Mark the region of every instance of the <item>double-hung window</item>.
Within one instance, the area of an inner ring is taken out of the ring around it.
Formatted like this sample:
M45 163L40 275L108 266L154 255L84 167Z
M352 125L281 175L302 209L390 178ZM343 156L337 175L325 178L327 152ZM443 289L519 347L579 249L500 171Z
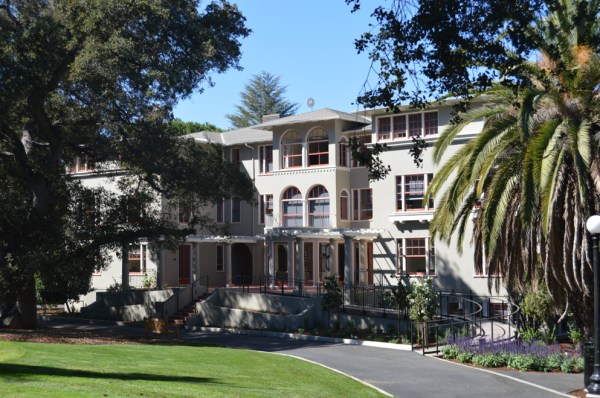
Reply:
M129 273L137 274L138 273L144 273L146 270L146 260L147 244L134 244L129 246L128 259L128 263Z
M273 172L273 149L272 145L259 146L259 174L267 174Z
M225 222L224 217L224 199L222 199L218 201L216 205L216 222L220 224L224 223Z
M431 276L435 275L435 251L432 239L422 237L414 238L403 238L398 240L398 273L411 276Z
M353 190L353 220L370 220L373 214L372 197L372 189L368 188L358 189Z
M311 131L308 137L308 166L320 166L329 164L329 152L328 134L324 129L320 128L316 128Z
M418 174L416 175L408 175L396 176L396 211L400 212L407 211L432 211L434 208L434 203L431 197L427 203L424 200L427 189L433 178L433 174Z
M376 119L377 141L398 140L408 139L419 136L424 137L430 136L438 134L438 111L429 111L431 112L413 113L388 116L383 116Z
M265 224L267 220L268 216L273 215L273 195L271 194L260 195L259 224Z
M288 131L283 137L281 143L281 169L289 168L302 167L303 164L302 159L302 144L301 137L299 133L295 131Z
M302 195L296 187L289 187L284 193L281 201L282 203L283 227L301 227L303 224L303 206Z
M328 227L330 224L330 201L329 194L325 187L321 185L317 185L309 191L308 198L308 210L309 226L314 227Z

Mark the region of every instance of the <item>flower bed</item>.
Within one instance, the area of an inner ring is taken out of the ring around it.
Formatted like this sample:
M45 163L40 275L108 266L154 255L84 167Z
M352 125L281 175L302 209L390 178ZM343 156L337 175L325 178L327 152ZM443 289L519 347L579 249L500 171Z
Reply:
M547 345L539 341L517 341L519 340L489 342L484 340L479 341L461 337L449 338L446 346L442 348L441 353L444 358L484 367L506 367L522 371L560 371L570 373L578 373L583 371L583 359L580 349L572 350L563 350L559 344Z

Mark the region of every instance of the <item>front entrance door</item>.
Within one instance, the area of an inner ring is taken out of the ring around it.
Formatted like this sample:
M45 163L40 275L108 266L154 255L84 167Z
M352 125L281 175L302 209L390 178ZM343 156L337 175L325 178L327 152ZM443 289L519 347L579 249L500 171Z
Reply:
M191 251L191 247L188 245L179 245L179 285L186 285L190 284L190 279Z
M313 285L313 242L304 242L304 277L303 275L305 285Z

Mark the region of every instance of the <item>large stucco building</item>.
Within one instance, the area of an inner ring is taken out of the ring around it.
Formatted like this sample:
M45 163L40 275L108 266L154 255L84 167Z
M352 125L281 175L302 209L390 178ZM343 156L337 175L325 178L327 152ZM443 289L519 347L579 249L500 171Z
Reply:
M393 115L383 109L349 113L323 109L289 117L268 116L260 125L222 133L200 132L185 136L202 144L210 142L222 145L224 157L235 163L253 179L257 191L256 206L234 200L226 200L202 211L212 215L223 232L208 234L201 231L189 236L176 251L157 251L151 242L140 242L129 249L128 260L130 286L141 286L144 279L156 277L161 286L185 285L207 274L211 285L218 286L247 281L258 284L264 277L291 285L309 286L323 281L325 276L336 273L347 284L395 284L392 274L413 278L431 277L438 289L470 291L480 295L488 294L487 275L476 273L473 263L473 251L467 244L460 256L456 247L432 241L428 229L435 210L435 199L426 203L422 198L438 167L431 160L431 148L425 152L423 166L417 167L409 153L413 135L419 135L431 145L448 125L452 111L451 102L423 111L406 108ZM387 179L369 182L367 170L351 159L348 140L356 135L366 145L376 142L386 143L389 149L381 154L382 161L392 168ZM122 280L122 262L116 255L110 268L92 277L94 289L101 291ZM481 129L483 121L467 126L446 152L446 160ZM105 184L101 175L92 173L84 166L75 170L88 185ZM185 221L185 210L168 213Z

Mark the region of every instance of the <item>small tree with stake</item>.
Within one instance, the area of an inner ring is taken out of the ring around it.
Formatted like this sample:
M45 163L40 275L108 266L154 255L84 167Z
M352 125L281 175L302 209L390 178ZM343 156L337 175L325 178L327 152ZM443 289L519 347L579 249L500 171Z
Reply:
M321 299L321 305L323 310L327 311L328 315L328 325L330 324L331 314L332 310L337 310L342 303L342 292L337 282L337 275L330 275L325 278L325 282L324 287L325 292Z
M401 311L407 308L409 301L409 291L407 287L403 282L401 277L398 276L397 286L394 286L390 292L386 292L385 296L385 300L390 303L394 305L397 309L397 334L400 335L400 327ZM391 277L396 279L396 275L392 274Z
M412 285L412 292L407 296L410 304L409 311L409 318L413 321L417 322L417 334L419 340L420 338L420 328L422 323L423 325L424 332L422 341L425 346L427 343L426 322L435 316L438 306L438 293L433 288L432 279L419 279L419 283L413 282Z

